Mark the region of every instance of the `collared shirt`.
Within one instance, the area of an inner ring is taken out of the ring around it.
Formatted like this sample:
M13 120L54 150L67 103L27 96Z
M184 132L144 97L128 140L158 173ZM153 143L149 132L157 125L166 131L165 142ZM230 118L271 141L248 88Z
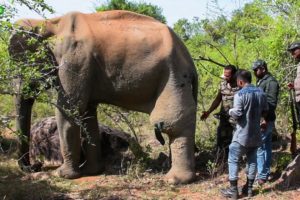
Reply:
M297 72L296 77L294 81L295 95L296 102L300 102L300 63L298 63L297 68Z
M234 95L234 103L233 108L229 110L229 115L237 120L237 125L233 137L232 142L237 142L246 147L254 147L261 146L262 142L260 130L260 122L262 113L268 110L268 105L266 96L262 89L255 86L251 84L248 84L238 92Z
M267 101L269 106L269 110L267 115L266 118L267 121L275 121L276 117L275 111L277 106L279 90L279 85L276 79L269 73L266 73L263 78L258 80L257 82L257 86L261 88L265 93L267 98Z

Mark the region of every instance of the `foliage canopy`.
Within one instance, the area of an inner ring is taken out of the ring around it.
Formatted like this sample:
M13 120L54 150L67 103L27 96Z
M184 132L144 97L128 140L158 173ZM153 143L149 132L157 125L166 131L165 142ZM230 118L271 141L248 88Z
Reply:
M159 7L155 5L149 4L151 3L146 3L142 2L138 3L126 0L112 0L108 1L104 4L98 7L96 7L96 11L101 12L99 11L114 10L125 10L132 11L137 13L142 14L153 17L154 18L162 22L162 23L166 23L166 19L164 15L162 13L162 9Z

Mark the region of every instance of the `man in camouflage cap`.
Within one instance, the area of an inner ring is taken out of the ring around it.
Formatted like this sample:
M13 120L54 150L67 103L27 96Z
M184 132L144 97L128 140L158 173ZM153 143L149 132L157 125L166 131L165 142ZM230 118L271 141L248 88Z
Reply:
M272 153L272 133L275 126L275 122L276 116L275 112L278 100L279 85L276 79L269 73L268 69L267 64L264 60L258 59L253 63L252 68L257 79L257 87L259 87L265 92L269 109L268 113L265 119L261 121L261 126L266 129L262 129L261 135L262 137L262 145L258 148L257 153L257 169L258 173L257 178L259 184L261 185L265 183L268 179L270 174L271 161Z
M223 79L220 84L218 93L216 97L207 111L203 111L201 118L201 120L205 120L210 114L212 112L221 104L221 106L219 114L219 118L220 122L217 131L217 146L218 150L225 151L226 158L228 155L228 148L231 142L234 126L235 121L229 116L228 111L232 108L234 95L239 89L236 83L235 75L237 70L235 66L231 65L227 65L224 69Z

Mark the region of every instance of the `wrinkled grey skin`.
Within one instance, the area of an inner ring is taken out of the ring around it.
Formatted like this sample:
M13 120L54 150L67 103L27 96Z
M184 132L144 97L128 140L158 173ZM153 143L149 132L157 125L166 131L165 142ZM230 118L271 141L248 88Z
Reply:
M98 103L104 103L111 104L128 109L150 114L150 122L154 125L160 124L159 129L168 135L172 154L172 166L165 179L171 183L189 183L195 178L194 161L194 143L198 80L196 70L191 57L183 44L170 28L151 18L124 11L109 11L95 14L70 13L61 17L45 21L35 20L21 20L17 23L26 30L34 31L39 34L41 39L51 38L51 50L48 55L53 54L59 69L51 75L57 77L57 88L58 94L56 116L60 138L61 150L64 161L63 165L57 169L57 174L62 177L69 178L76 178L82 175L98 174L102 169L99 134L96 109ZM16 97L17 119L17 129L23 134L29 136L31 111L34 98L24 98L22 94ZM65 111L72 109L76 105L80 115L85 117L84 123L89 134L92 145L87 145L84 165L79 168L81 147L80 128ZM20 51L20 44L24 39L14 35L11 40L10 54L13 56ZM20 154L28 152L28 144L21 142ZM28 165L27 155L20 164Z

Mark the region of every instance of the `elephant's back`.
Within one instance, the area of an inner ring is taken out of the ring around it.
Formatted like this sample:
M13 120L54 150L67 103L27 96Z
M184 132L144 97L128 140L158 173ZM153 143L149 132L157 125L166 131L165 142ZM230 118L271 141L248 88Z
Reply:
M66 14L59 18L51 19L48 21L55 21L57 26L55 32L56 35L70 34L71 33L78 35L85 33L91 34L98 33L92 37L107 37L104 33L112 34L110 33L121 31L126 34L127 32L131 34L135 31L139 31L142 33L156 32L165 31L168 29L166 25L151 17L128 11L118 10L114 10L112 11L108 11L86 14L78 12L71 12ZM101 36L104 34L106 36Z
M96 52L104 52L110 55L115 55L124 52L128 54L141 56L155 52L159 52L161 56L165 57L171 53L173 44L171 33L168 27L164 24L150 17L127 11L107 11L103 12L89 14L85 14L77 12L71 12L61 17L55 29L55 35L57 43L68 42L69 38L74 43L78 44L80 43L84 45L86 50ZM133 52L134 49L137 52Z
M111 21L121 21L124 23L129 22L127 21L132 21L136 22L140 21L145 22L149 22L160 23L159 21L149 16L144 15L136 13L130 11L120 10L112 10L110 11L104 11L95 13L87 14L88 17L93 20L98 21L106 22Z

